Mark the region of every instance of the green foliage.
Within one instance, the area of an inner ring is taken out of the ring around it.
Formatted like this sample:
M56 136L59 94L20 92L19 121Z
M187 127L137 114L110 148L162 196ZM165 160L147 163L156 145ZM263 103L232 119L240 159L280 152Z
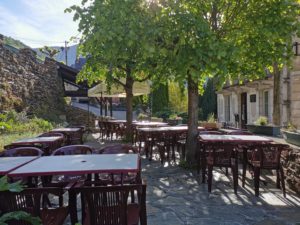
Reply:
M13 133L34 132L40 132L47 131L53 129L53 125L50 122L43 119L37 118L35 117L31 119L30 120L24 112L18 113L14 111L9 111L6 113L0 114L0 134L7 133L5 134Z
M45 47L39 48L39 51L46 55L47 56L52 59L54 59L56 54L60 52L58 49L52 48L48 46L43 46Z
M288 130L286 131L297 132L297 129L295 125L294 125L290 122L289 122L286 129Z
M32 224L33 225L40 225L42 224L40 218L36 217L32 217L29 213L21 211L17 211L15 212L11 212L3 214L0 218L0 225L8 225L8 222L12 220L20 220L28 222ZM4 176L0 178L0 191L20 192L25 189L23 185L21 185L21 181L20 181L13 183L9 183L8 180L7 176Z
M0 218L0 225L6 225L10 224L8 222L12 220L20 220L28 222L33 225L41 225L41 219L37 217L32 217L29 213L21 211L17 211L15 212L11 212L3 214Z
M174 120L181 120L183 119L176 114L171 114L169 117L169 119Z
M210 113L207 118L207 122L211 123L215 123L216 121L214 113Z
M204 90L203 95L199 96L199 106L201 110L199 110L199 118L200 120L204 120L212 113L216 113L217 111L217 96L215 92L214 83L213 79L208 79L205 85L204 86Z
M21 192L24 188L24 187L21 183L21 181L20 181L13 183L9 183L8 180L7 176L4 176L0 178L0 191L4 191L17 192Z
M5 36L4 39L4 44L6 44L14 47L18 49L27 48L28 48L28 46L21 42L21 41L13 39L13 38Z
M140 113L137 117L138 120L145 120L149 119L149 116L146 114Z
M158 87L153 90L152 95L152 113L155 113L160 111L167 106L168 106L169 101L168 90L168 85L166 85L160 84L162 85L158 85Z
M170 117L171 114L174 114L173 110L172 112L171 109L168 108L164 108L164 109L155 113L154 112L154 116L161 118L163 118L165 120Z
M187 112L188 100L187 96L187 92L185 88L180 86L178 83L174 82L170 82L169 85L169 106L172 111L177 112Z
M256 126L257 125L264 126L268 124L268 120L267 117L261 116L255 121Z

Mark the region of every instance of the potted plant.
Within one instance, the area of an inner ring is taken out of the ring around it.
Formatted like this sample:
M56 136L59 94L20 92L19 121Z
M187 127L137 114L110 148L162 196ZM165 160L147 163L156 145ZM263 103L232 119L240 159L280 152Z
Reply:
M177 125L182 124L182 118L180 117L176 114L171 114L167 120L168 124L173 125Z
M199 126L204 127L206 129L217 129L218 127L218 125L214 115L214 113L212 113L208 115L207 120L208 121L202 121L198 122Z
M270 124L268 124L268 120L266 117L262 116L260 116L255 122L255 124L248 124L246 125L248 130L253 133L258 134L266 135L271 136L279 136L280 134L280 128L279 126L275 126Z
M300 131L298 130L297 129L293 124L289 123L287 127L286 128L281 130L282 133L284 138L286 141L287 142L295 145L300 146Z

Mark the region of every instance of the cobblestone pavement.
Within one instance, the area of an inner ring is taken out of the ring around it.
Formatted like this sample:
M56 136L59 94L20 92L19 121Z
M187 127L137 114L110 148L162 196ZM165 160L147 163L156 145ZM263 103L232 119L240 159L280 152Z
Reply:
M142 160L142 177L146 180L147 186L147 213L148 225L293 225L300 224L300 198L288 191L287 198L283 197L282 191L275 187L274 176L264 174L262 178L268 182L267 186L261 185L259 198L255 197L253 187L253 183L249 176L245 188L239 187L237 196L233 193L231 174L227 177L224 171L217 169L213 174L213 181L212 192L210 195L207 190L207 184L201 184L199 177L195 172L184 169L176 165L168 165L168 162L163 166L156 160L150 161L144 158ZM98 143L89 140L87 144L95 147L99 147ZM64 224L70 224L69 220ZM242 184L240 179L239 184Z

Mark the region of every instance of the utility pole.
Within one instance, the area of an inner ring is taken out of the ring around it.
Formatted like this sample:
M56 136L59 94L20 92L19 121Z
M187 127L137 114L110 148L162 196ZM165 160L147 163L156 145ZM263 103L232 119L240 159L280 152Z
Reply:
M65 62L67 66L68 64L68 60L67 53L68 47L67 46L68 42L66 40L65 42Z

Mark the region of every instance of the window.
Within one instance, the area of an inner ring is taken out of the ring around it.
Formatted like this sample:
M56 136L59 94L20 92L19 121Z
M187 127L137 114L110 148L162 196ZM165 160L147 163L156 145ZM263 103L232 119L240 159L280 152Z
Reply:
M225 121L228 122L230 121L230 96L225 96Z
M270 92L266 91L264 93L264 114L267 118L269 115L269 93Z
M256 94L252 94L251 96L250 94L250 102L252 103L256 102Z

